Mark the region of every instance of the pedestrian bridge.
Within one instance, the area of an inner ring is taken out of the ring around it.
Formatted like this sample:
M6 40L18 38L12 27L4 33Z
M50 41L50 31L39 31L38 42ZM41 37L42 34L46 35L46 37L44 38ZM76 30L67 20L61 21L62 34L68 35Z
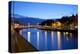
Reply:
M56 29L50 26L46 26L36 25L22 25L16 24L15 26L14 24L14 29L18 30L30 28L34 28L46 30L46 29L49 30L51 29L52 30Z

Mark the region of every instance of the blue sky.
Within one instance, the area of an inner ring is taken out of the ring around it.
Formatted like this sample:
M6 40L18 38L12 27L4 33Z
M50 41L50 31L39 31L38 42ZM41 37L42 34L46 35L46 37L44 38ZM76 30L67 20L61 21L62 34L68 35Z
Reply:
M54 19L61 18L63 16L71 16L73 13L74 15L78 13L78 6L76 5L70 5L66 4L68 5L62 4L56 4L42 3L38 3L26 2L22 2L16 1L13 3L14 13L14 14L18 14L23 16L34 17L44 19ZM13 10L13 9L12 8L12 10Z

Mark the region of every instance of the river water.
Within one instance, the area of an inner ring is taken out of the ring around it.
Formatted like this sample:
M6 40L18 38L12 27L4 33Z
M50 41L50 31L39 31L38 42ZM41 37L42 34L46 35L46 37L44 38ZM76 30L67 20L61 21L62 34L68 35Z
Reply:
M26 29L22 29L20 32L21 36L23 36L24 40L25 39L33 45L37 50L41 51L54 50L59 50L72 49L77 49L78 47L78 38L76 33L65 32L55 31L47 31L41 30L34 28L30 28Z

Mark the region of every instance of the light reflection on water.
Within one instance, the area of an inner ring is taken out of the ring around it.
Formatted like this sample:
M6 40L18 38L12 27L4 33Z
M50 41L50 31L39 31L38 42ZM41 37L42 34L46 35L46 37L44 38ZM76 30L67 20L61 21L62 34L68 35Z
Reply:
M61 38L61 34L58 30L57 34L58 38L58 49L62 48L61 47L61 40L60 42Z
M45 49L47 49L47 31L45 31Z
M37 32L37 47L39 50L39 32Z
M58 32L52 31L45 31L32 28L30 29L24 29L20 31L20 33L27 41L28 39L28 43L29 41L33 46L39 50L43 51L44 50L52 50L65 49L73 49L77 48L77 38L75 38L76 36L72 33L68 32L64 32L56 31Z
M54 32L53 31L51 32L52 36L51 34L52 38L51 36L52 40L52 48L54 48L54 39L53 35L54 37Z
M28 39L27 39L29 43L30 41L30 35L31 37L30 32L28 32Z

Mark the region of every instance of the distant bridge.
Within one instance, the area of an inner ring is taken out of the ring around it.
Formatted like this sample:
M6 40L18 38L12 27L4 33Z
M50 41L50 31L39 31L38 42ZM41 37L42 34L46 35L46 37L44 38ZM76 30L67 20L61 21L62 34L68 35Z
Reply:
M15 24L14 27L14 29L18 29L19 30L23 29L32 28L44 29L56 29L50 26L46 26L36 25L23 25Z
M76 30L64 29L59 28L55 28L51 26L43 25L45 26L37 25L29 25L31 24L27 25L24 25L14 24L14 28L17 32L18 31L22 29L35 28L43 30L47 30L56 31L63 31L67 32L65 31L70 32L74 32L78 30Z

